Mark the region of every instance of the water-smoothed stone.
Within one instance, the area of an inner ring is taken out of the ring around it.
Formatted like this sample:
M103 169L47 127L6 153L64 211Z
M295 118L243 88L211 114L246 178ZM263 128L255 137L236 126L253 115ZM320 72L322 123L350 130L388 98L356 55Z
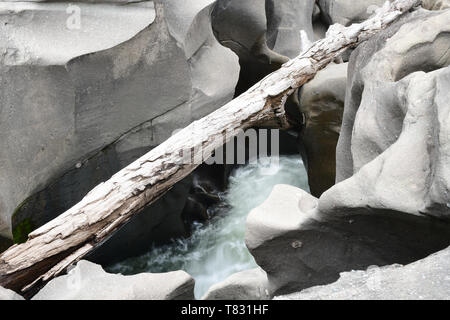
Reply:
M426 215L446 219L450 219L450 157L448 150L450 143L450 129L448 104L450 81L450 68L444 68L450 64L450 10L432 12L421 10L403 19L361 46L353 53L349 68L350 74L342 128L337 150L337 181L343 181L321 197L321 210L330 212L338 208L388 208L421 216Z
M315 38L312 25L312 18L314 7L314 0L300 1L249 0L245 1L235 0L218 0L212 15L212 20L214 32L221 44L231 49L239 56L241 68L241 75L236 90L236 95L239 95L270 73L280 68L283 63L296 56Z
M449 166L450 120L448 107L450 80L448 27L450 11L419 11L405 16L401 20L361 46L353 53L349 66L350 76L345 105L343 130L348 141L338 149L337 168L348 167L350 172L317 200L296 190L276 187L265 203L250 213L247 223L246 243L259 266L266 271L271 289L277 295L301 290L312 286L335 282L342 271L365 270L371 265L410 264L450 245ZM350 161L341 156L346 152L351 155Z
M303 151L303 155L304 161L308 170L308 179L312 195L318 197L329 188L334 185L336 174L336 146L338 141L342 119L346 91L347 75L347 69L348 63L342 64L331 64L323 70L319 71L315 78L303 86L300 92L300 111L304 116L305 122L299 137L300 146Z
M442 10L450 8L450 0L423 0L422 3L422 5L425 9L430 10Z
M183 271L177 271L157 274L145 273L130 276L126 276L106 273L101 266L87 261L82 260L66 275L58 277L52 280L31 299L36 300L190 300L194 299L194 295L193 290L195 281L190 275Z
M271 294L269 290L269 286L266 273L261 268L254 268L256 269L246 270L232 275L225 280L212 286L202 298L204 300L266 300L271 299Z
M24 300L24 298L13 291L2 287L0 287L0 301L5 300Z
M175 129L182 128L221 106L233 97L239 71L237 56L217 42L212 31L210 15L214 1L167 1L154 3L149 1L125 5L110 3L75 3L81 10L81 28L68 28L66 23L69 16L66 2L37 3L15 2L0 2L1 17L0 50L3 54L0 63L1 136L0 172L3 178L0 184L1 235L9 237L14 233L19 241L24 241L28 232L53 218L80 200L90 189L169 137ZM179 192L167 195L166 202L176 197L179 205L176 209L151 207L146 214L162 217L169 209L178 214L178 222L189 188L180 186ZM168 232L168 237L181 234ZM147 225L137 222L137 227ZM217 72L206 72L212 68Z
M352 0L320 0L318 1L324 20L330 24L338 23L347 26L352 24L361 22L369 18L374 13L377 8L382 6L387 0L360 0L356 1Z
M268 30L268 39L269 45L273 42L273 50L278 53L291 58L298 56L303 50L307 49L311 42L314 42L316 38L313 29L313 14L315 6L315 0L298 1L292 0L275 1L268 1L266 8L270 28ZM271 8L269 3L273 3ZM273 19L277 22L272 22Z
M288 295L275 297L275 300L394 300L446 300L450 299L450 249L448 248L426 258L405 266L397 265L387 266L379 268L375 266L371 267L365 271L355 271L342 273L338 281L332 284L310 288L297 293Z
M293 186L275 186L269 198L260 206L252 210L247 219L246 244L258 265L267 273L269 292L275 295L283 295L314 286L332 283L338 279L342 271L363 270L372 265L382 266L397 263L406 264L421 259L434 252L447 247L450 243L450 224L441 222L429 217L421 217L392 210L350 209L324 213L319 211L320 201L302 190Z
M0 168L3 178L0 187L0 210L2 218L2 233L11 237L11 216L20 203L57 176L75 166L81 154L91 152L111 141L112 130L127 130L133 119L120 119L120 106L113 105L114 99L107 90L108 85L106 79L98 82L96 87L97 95L77 88L77 75L85 78L85 89L94 90L91 82L95 82L95 76L90 72L72 73L67 69L83 59L87 65L94 52L108 49L133 38L137 33L153 23L156 14L151 2L137 6L130 6L121 11L115 5L99 4L79 4L85 15L81 29L68 29L66 25L69 16L66 12L67 3L21 3L0 2L2 28L0 33L2 57L0 61L1 86L2 124L0 128L3 138ZM108 66L104 64L97 66L99 78L107 78L112 69L113 61L110 61ZM97 100L108 95L111 101L89 107L87 102L82 99L97 96ZM93 114L90 120L85 115L84 110L97 110L97 123ZM123 24L117 24L115 20L122 17ZM111 126L111 120L116 117L115 126ZM110 110L104 110L110 103ZM89 133L89 123L92 129Z
M238 54L241 60L247 60L262 59L270 60L268 56L272 53L267 45L267 35L266 0L250 0L246 1L230 0L218 0L213 12L212 19L213 29L217 38L223 45L228 47Z
M218 0L213 13L213 27L216 35L220 42L237 53L242 60L259 60L264 63L279 63L279 55L292 58L298 55L305 47L302 41L301 33L311 41L315 40L312 24L314 5L314 0L296 1L250 0L246 1L230 0Z

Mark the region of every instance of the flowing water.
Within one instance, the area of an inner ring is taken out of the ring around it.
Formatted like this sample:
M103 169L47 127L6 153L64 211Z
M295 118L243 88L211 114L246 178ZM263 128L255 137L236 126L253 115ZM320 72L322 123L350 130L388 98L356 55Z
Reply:
M167 245L155 248L142 256L131 258L107 268L109 272L128 274L136 274L142 272L165 272L179 270L184 270L196 279L195 292L196 298L201 298L211 285L222 281L232 274L237 272L256 267L256 263L246 248L244 240L245 232L245 221L248 214L253 208L261 204L269 195L273 187L277 184L287 184L299 187L308 191L307 174L299 156L282 156L278 158L261 159L255 164L249 164L234 171L231 176L228 191L223 196L223 203L215 208L212 208L214 214L212 219L205 224L195 224L192 236L188 239L178 239Z

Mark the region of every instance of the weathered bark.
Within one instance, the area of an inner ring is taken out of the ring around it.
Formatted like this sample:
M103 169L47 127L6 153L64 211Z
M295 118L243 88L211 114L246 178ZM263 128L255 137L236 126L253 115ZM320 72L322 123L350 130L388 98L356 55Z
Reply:
M230 139L241 130L261 124L269 124L281 128L288 128L290 124L284 110L284 104L291 93L312 78L319 71L348 48L357 45L388 25L406 11L419 4L419 0L398 0L390 4L388 2L374 17L360 24L356 24L346 28L336 25L331 28L326 38L315 43L307 50L258 83L243 94L211 114L193 123L94 189L80 202L57 218L31 233L27 242L13 246L0 256L0 285L24 294L29 294L45 282L65 271L68 266L77 261L103 242L115 231L124 224L135 214L169 190L172 186L190 173L198 166L198 162L186 163L184 150L190 150L194 159L206 159L211 152L226 142L224 138Z

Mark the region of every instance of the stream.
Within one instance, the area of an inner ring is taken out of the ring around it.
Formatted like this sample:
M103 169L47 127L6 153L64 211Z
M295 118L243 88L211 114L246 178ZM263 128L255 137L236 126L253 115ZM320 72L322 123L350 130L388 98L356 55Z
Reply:
M247 249L244 242L246 217L251 210L262 203L269 195L273 187L278 184L289 184L309 191L307 180L307 174L302 162L300 156L281 156L277 158L271 158L261 159L256 163L237 168L231 175L228 191L222 195L222 203L214 208L210 208L212 217L207 223L195 223L192 235L189 239L177 239L166 245L153 248L150 252L138 257L131 258L106 268L107 272L120 273L126 275L148 272L156 273L183 270L190 274L196 281L194 296L199 300L213 284L223 281L232 274L243 270L255 268L257 265Z

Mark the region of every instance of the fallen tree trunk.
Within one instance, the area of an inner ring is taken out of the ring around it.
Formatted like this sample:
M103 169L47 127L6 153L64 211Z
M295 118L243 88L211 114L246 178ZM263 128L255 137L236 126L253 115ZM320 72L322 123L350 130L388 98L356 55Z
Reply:
M312 78L321 69L335 59L348 48L357 45L388 25L402 14L421 2L417 0L398 0L381 8L374 17L360 24L356 24L346 28L336 25L331 28L325 39L316 42L307 50L258 83L246 92L213 113L193 123L163 143L92 190L82 201L50 222L31 233L26 243L12 246L0 256L0 286L28 295L47 281L65 271L67 267L76 262L107 239L111 234L123 225L136 213L159 198L175 184L193 171L200 163L199 159L206 159L214 150L222 145L241 130L262 124L283 128L289 128L290 124L284 109L284 104L291 93ZM186 161L187 153L191 161Z

